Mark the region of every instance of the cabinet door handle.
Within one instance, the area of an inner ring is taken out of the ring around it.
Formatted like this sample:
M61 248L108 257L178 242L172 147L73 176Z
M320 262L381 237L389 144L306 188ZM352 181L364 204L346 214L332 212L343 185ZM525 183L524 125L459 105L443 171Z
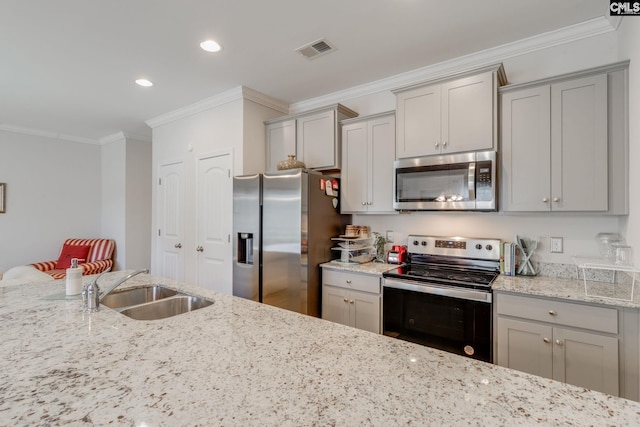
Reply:
M342 300L346 303L349 301L347 300L349 299L345 298Z
M201 246L198 246L196 249L197 252L203 252L204 250L205 249Z
M363 201L361 204L363 205L361 206L365 206L367 203Z
M559 203L560 199L559 197L555 197L554 196L553 201L557 203L558 201Z
M434 146L436 147L434 148L438 148L439 146L439 142L435 142Z
M542 199L543 203L548 203L549 199L546 197L545 197Z
M549 310L549 315L554 316L558 313L555 312L555 310Z
M447 142L445 139L442 144L443 148L447 146Z
M182 247L181 243L178 243L174 245L175 248L180 249Z
M353 282L350 280L346 280L347 285L348 284L351 284Z
M550 343L550 339L546 337L544 337L543 340L545 343Z
M349 302L350 304L354 304L354 300L350 300Z
M556 345L561 346L563 345L563 342L561 340L557 340L555 341Z

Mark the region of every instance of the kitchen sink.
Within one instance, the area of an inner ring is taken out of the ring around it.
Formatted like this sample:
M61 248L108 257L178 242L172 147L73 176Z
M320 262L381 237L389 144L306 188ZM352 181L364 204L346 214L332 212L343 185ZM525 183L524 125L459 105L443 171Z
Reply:
M120 311L120 313L137 320L155 320L162 319L193 311L202 308L212 305L213 302L201 297L183 294L180 294L175 296L153 302L130 307Z
M101 304L111 308L115 309L137 305L154 301L177 295L178 293L176 290L170 289L160 285L152 285L143 287L113 291L102 299Z
M204 298L178 291L159 285L151 285L129 289L119 290L111 292L102 299L101 304L113 309L122 314L137 320L155 320L162 319L196 310L213 304L213 302Z

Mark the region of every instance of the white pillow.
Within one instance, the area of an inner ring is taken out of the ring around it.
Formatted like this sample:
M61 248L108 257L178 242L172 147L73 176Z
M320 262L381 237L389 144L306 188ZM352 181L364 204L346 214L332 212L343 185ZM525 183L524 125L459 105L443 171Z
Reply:
M51 276L43 272L38 270L32 266L24 265L26 266L20 266L14 267L6 271L2 277L2 280L19 279L23 279L30 282L39 281L54 280Z

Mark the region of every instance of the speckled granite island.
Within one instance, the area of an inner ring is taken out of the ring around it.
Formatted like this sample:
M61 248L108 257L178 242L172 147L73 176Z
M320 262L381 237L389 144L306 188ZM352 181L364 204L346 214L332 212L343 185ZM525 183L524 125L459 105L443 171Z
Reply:
M162 320L136 321L105 307L95 314L81 313L79 300L49 300L42 297L64 292L64 281L0 287L0 425L133 425L137 426L224 425L273 425L284 426L317 425L533 425L635 425L640 418L640 404L464 358L417 345L160 278L140 274L122 287L159 283L212 299L213 306ZM120 272L104 278L104 284L123 276Z

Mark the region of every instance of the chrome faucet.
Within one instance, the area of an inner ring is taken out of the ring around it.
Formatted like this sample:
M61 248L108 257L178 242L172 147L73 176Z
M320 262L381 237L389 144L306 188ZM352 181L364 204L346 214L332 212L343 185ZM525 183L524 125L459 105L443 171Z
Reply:
M107 272L100 275L92 282L84 286L82 291L83 309L88 312L94 312L99 310L100 302L110 293L119 286L131 278L142 273L148 273L149 269L142 269L133 272L109 287L105 291L101 292L97 282L99 278Z

